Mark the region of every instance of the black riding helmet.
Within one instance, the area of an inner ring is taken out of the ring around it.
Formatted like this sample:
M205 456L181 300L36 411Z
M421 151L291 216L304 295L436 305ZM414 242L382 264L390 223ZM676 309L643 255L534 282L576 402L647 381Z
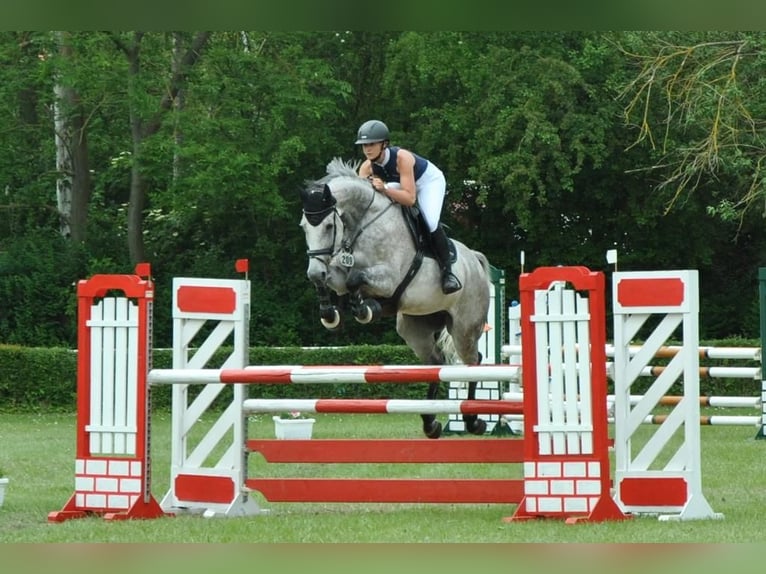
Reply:
M386 124L378 120L368 120L359 127L355 144L374 143L389 140L389 130L386 125Z

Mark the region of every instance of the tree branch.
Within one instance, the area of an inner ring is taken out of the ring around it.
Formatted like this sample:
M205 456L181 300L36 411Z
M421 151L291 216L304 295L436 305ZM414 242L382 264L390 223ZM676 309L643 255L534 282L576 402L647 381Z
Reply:
M178 71L173 73L171 77L169 90L163 96L160 102L158 111L153 116L144 126L143 133L143 137L149 136L155 133L160 129L163 116L171 107L186 78L189 69L198 61L207 42L211 34L208 30L197 34L194 38L189 48L184 54L181 59L178 67Z

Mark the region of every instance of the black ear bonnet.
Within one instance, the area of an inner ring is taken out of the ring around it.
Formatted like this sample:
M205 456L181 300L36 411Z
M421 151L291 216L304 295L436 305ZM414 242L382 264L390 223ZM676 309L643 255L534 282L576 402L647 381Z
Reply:
M336 204L336 200L326 183L322 189L316 188L303 190L301 195L303 206L303 211L310 225L315 226L319 224L334 208Z

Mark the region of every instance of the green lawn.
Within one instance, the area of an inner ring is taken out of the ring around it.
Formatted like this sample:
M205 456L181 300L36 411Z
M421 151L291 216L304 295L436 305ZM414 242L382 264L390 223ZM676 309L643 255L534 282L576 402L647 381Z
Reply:
M261 501L271 511L268 515L227 519L206 519L199 516L180 516L147 521L106 522L96 517L55 524L46 523L48 512L61 509L74 490L75 414L1 414L0 419L0 466L5 469L11 481L4 505L0 510L0 542L106 542L167 543L190 542L221 543L506 543L510 542L583 543L737 543L766 541L766 441L755 440L755 427L702 427L703 491L714 510L725 514L725 519L681 522L660 522L654 517L639 517L623 522L567 525L557 520L541 520L507 524L500 519L513 513L514 506L480 504L416 505L273 504ZM412 415L316 415L315 438L385 437L420 438L419 419ZM408 465L409 469L388 465L345 465L343 471L360 475L397 476L401 472L449 478L474 474L478 476L520 476L519 465ZM155 415L152 429L153 491L159 501L165 493L169 482L169 414ZM273 436L273 424L268 415L253 418L248 431L253 436ZM334 470L307 465L295 471L303 475L328 474ZM250 461L256 470L266 463ZM439 440L460 440L458 436Z

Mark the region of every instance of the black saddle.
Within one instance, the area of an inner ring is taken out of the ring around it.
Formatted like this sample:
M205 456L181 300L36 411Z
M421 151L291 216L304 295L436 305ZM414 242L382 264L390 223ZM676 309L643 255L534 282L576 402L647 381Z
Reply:
M430 233L427 225L418 207L414 205L410 207L402 206L402 212L406 225L409 230L415 244L417 250L422 250L424 256L432 258L436 258L435 252L431 243ZM448 237L448 244L452 263L454 264L457 258L457 249L452 239Z

